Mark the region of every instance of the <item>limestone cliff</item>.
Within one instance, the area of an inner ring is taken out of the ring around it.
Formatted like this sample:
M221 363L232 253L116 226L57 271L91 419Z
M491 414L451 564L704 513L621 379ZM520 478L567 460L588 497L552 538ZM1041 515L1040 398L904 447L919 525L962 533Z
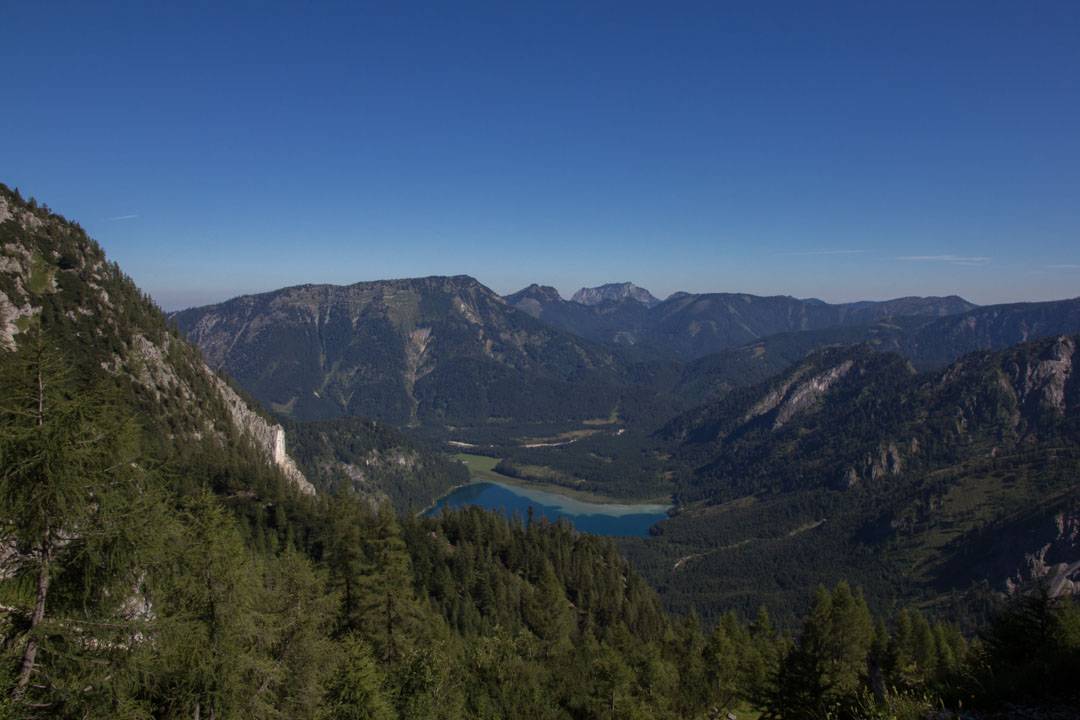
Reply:
M1080 510L1075 509L1067 512L1061 512L1054 516L1051 522L1044 523L1040 530L1044 541L1032 551L1025 553L1022 566L1005 582L1010 593L1020 591L1035 582L1042 582L1052 597L1080 594Z
M211 379L224 401L235 426L253 442L287 477L304 494L315 494L316 490L300 470L286 449L286 436L284 428L279 424L273 424L254 412L240 396L209 368L203 364L203 369Z
M15 351L19 334L36 324L46 325L55 336L68 339L66 350L72 362L96 366L115 377L130 379L137 396L169 420L166 424L175 435L224 437L230 426L247 439L303 493L315 491L285 450L284 428L263 418L204 363L199 352L170 329L164 315L114 264L107 261L101 248L77 225L0 185L0 351Z

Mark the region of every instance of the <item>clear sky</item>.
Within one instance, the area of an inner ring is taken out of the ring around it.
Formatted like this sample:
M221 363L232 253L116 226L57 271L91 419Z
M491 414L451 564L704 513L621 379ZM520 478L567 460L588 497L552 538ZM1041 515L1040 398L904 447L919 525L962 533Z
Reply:
M168 310L292 284L470 273L501 293L533 282L554 285L567 295L580 286L632 279L662 297L675 290L788 294L833 300L958 293L980 303L1080 296L1080 2L800 2L494 3L102 3L4 2L0 14L0 178L78 221Z

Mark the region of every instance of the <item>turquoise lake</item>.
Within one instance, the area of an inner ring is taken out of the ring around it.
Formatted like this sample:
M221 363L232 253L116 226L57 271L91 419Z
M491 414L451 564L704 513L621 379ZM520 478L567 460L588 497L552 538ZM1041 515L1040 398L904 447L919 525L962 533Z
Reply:
M649 528L657 522L666 518L667 505L590 503L555 493L484 481L471 483L455 489L440 499L424 515L437 515L444 507L455 508L466 506L477 506L498 512L507 517L517 515L524 519L532 507L534 518L544 517L553 522L564 517L579 531L598 535L619 536L647 536Z

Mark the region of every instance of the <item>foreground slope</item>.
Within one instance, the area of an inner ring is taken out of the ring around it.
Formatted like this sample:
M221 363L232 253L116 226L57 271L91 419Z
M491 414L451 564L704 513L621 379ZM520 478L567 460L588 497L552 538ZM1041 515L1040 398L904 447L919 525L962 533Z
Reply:
M284 429L246 401L229 384L206 366L198 351L181 338L158 309L78 225L50 212L47 207L23 200L16 192L0 183L0 352L15 351L20 334L39 328L62 340L66 355L78 362L85 377L107 374L129 394L144 418L164 436L198 438L209 435L223 442L235 435L245 438L262 457L305 493L314 490L287 453Z

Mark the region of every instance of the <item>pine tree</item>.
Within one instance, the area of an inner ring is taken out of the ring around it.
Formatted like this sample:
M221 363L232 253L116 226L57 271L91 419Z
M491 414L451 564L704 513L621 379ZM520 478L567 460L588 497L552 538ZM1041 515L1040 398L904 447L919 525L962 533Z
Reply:
M541 570L536 588L526 607L525 619L531 629L540 639L547 654L556 655L568 649L574 623L564 587L559 581L550 562L545 561Z
M408 553L392 510L381 506L371 519L363 535L363 566L356 585L356 599L347 623L350 630L359 632L370 641L381 662L394 662L403 658L412 643L421 639L424 623L413 589L413 577Z
M374 659L370 646L355 636L347 636L342 643L342 662L329 684L324 705L318 716L319 720L394 720L395 713L383 690L384 678Z
M731 613L727 613L716 626L710 636L705 652L708 676L710 680L710 703L720 709L729 709L734 705L744 685L741 675L741 657L745 649L745 644L741 644L732 625L739 625L736 617Z
M867 667L867 659L873 638L872 618L861 594L852 591L848 584L841 581L831 593L822 588L818 589L811 612L805 620L797 644L782 662L774 697L769 704L769 714L774 717L822 717L853 700L863 688Z
M273 717L274 666L267 647L272 641L265 616L260 568L245 546L235 520L227 514L214 496L204 492L184 502L176 527L162 530L171 533L171 550L160 571L151 575L149 597L157 617L150 642L141 646L150 682L145 691L150 702L166 717Z
M5 358L2 374L3 399L0 408L0 504L4 537L0 540L15 551L7 560L15 577L28 577L33 584L32 600L26 611L19 663L11 696L58 715L104 704L121 714L124 654L118 650L131 643L141 619L127 610L128 601L139 593L137 557L141 549L153 543L148 540L158 498L139 462L138 433L133 421L101 390L82 391L71 368L41 331L30 334L19 351Z
M334 656L334 648L329 637L337 604L334 596L326 592L324 583L311 564L304 556L293 550L286 550L281 556L270 559L266 567L266 580L261 602L265 620L263 645L267 647L274 669L272 690L274 707L281 717L296 720L312 717L321 700L324 682L331 664L326 661Z
M631 716L631 685L634 680L634 674L621 655L609 646L604 645L592 662L591 680L593 684L592 693L592 717L614 720Z

